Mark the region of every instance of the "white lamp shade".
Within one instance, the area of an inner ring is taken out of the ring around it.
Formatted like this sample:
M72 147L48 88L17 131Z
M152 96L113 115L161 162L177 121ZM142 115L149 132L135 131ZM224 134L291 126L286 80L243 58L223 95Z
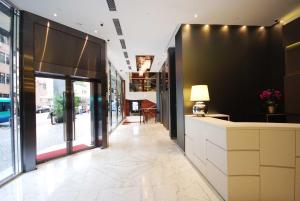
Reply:
M207 85L194 85L193 87L192 85L191 91L191 95L190 100L193 101L208 101L210 100L209 96L208 87Z

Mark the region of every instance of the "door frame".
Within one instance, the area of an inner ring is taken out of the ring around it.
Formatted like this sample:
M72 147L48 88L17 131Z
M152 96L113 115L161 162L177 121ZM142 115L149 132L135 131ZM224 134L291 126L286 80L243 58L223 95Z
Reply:
M91 119L91 134L93 142L93 145L85 149L73 151L74 132L74 126L73 111L74 113L73 100L74 102L73 95L74 91L73 86L73 82L80 81L89 82L91 87L91 92L90 96L95 100L99 97L102 97L102 94L97 93L98 85L101 85L101 81L96 79L92 79L80 77L67 76L58 74L47 73L39 72L34 72L34 79L39 78L59 79L65 81L65 97L67 97L65 101L65 110L64 115L66 119L64 123L65 124L64 129L64 135L66 139L65 141L66 145L66 154L59 156L39 161L36 162L39 164L51 160L58 158L64 157L70 155L83 151L93 149L102 146L97 142L97 138L100 134L98 131L96 122L98 122L97 117L96 117L99 111L95 101L93 102L93 106L89 108L93 110L93 116Z

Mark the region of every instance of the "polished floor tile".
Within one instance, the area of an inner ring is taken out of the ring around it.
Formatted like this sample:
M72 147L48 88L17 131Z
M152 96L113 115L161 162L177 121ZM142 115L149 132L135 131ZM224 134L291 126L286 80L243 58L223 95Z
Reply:
M24 174L1 188L0 189L0 195L1 201L219 201L221 199L187 160L173 141L169 138L168 133L161 124L141 124L134 123L120 126L110 135L109 143L110 147L107 149L95 149L45 163L38 166L38 170Z

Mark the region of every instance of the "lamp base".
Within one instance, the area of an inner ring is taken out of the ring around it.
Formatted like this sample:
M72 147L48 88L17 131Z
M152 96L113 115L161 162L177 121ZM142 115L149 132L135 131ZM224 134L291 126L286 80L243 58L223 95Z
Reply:
M196 103L193 107L193 114L197 116L201 116L204 117L205 115L205 110L206 106L204 102L196 102Z

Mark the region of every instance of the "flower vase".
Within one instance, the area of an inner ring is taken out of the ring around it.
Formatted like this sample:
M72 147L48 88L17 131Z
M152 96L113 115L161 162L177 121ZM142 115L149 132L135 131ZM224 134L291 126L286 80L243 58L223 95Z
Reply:
M268 114L274 114L276 112L276 108L275 105L269 105L268 104L267 109Z

